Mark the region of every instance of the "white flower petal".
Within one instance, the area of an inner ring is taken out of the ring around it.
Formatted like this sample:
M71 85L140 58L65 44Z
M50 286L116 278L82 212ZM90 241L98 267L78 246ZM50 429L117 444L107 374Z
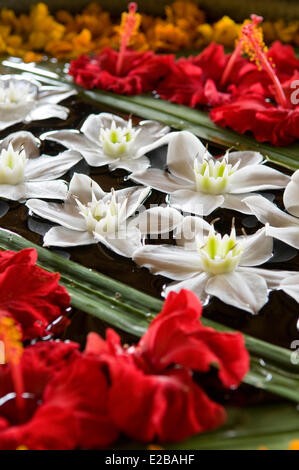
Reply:
M286 188L284 192L283 199L284 205L288 212L294 216L299 217L299 170L298 170L292 175L291 180L286 187Z
M176 228L181 224L183 220L183 216L176 210L172 208L168 207L163 207L159 206L147 210L143 212L139 215L133 220L134 224L138 227L142 234L157 234L168 233L172 231Z
M40 137L41 140L48 140L56 142L66 147L67 148L81 152L91 151L92 153L95 149L91 141L83 134L76 130L59 130L57 131L52 131L41 134Z
M63 106L55 104L40 104L42 105L37 104L37 106L27 114L25 121L30 122L36 120L42 120L46 119L53 118L53 117L65 120L67 117L69 113L69 109Z
M182 280L187 279L201 272L200 265L200 259L197 253L193 251L187 251L181 247L169 245L145 245L134 253L133 259L137 264L148 268L151 272L165 276L175 280Z
M299 303L299 274L295 274L293 275L283 279L279 285L279 289L283 290L286 293L291 297L296 300L297 303Z
M40 156L39 158L29 159L26 164L25 169L25 179L28 181L36 180L37 181L41 181L52 180L60 177L65 174L68 170L82 159L81 154L72 150L68 150L54 157L45 155Z
M145 186L140 187L134 186L136 187L123 188L125 189L115 191L116 201L121 203L125 199L127 199L126 208L126 218L128 218L134 214L137 210L139 206L143 203L148 196L151 190L151 187L143 187ZM111 199L111 193L107 193L103 199L104 202Z
M144 156L141 157L133 160L134 159L119 159L115 161L109 163L109 167L111 171L120 168L132 173L137 172L142 172L146 170L150 166L150 162L148 158Z
M249 272L257 275L264 278L267 284L269 289L278 289L280 284L282 280L288 277L292 276L297 273L291 271L275 270L269 269L265 269L256 267L239 267L237 272Z
M299 249L299 225L295 226L283 227L274 227L268 224L266 224L266 231L267 235L280 240L287 244L296 248Z
M170 172L175 176L186 180L190 182L194 183L195 179L194 170L194 158L197 156L199 160L202 160L204 154L209 155L207 152L205 147L198 138L188 131L183 131L179 132L171 133L171 138L169 142L167 156L167 165Z
M252 151L236 151L232 152L229 152L227 156L228 162L230 164L233 166L239 162L239 169L253 165L260 164L264 159L262 154L258 152ZM247 170L250 171L250 169Z
M154 189L163 192L167 193L171 193L179 189L186 188L190 187L190 183L180 179L174 177L167 172L159 169L155 169L151 168L142 173L135 173L128 178L138 183L150 186Z
M251 214L251 210L243 200L244 199L251 196L251 193L233 194L231 194L227 193L223 195L224 199L224 203L220 206L223 208L232 210L237 211L244 214ZM256 197L260 197L262 198L263 197L259 195Z
M248 206L253 214L264 224L268 223L274 227L299 227L299 219L296 218L280 210L277 206L266 199L258 196L251 196L243 200Z
M106 122L109 122L108 127L109 128L111 127L112 119L108 118L105 118L105 116L114 116L105 112L100 114L92 114L87 117L82 126L80 130L87 138L89 140L94 144L94 148L100 145L100 132L102 127L104 127ZM120 117L121 122L125 121Z
M71 96L78 94L76 90L72 88L63 87L51 86L42 86L38 94L38 99L39 103L45 103L56 104L66 99Z
M267 166L258 164L260 165L252 165L241 169L236 171L232 176L230 181L231 185L230 192L233 193L240 193L258 191L263 190L284 188L288 183L290 179L289 176L285 175L282 173Z
M40 142L38 138L35 137L32 133L25 131L19 131L10 134L0 142L0 151L3 149L7 149L10 143L11 143L15 151L21 148L24 148L27 158L32 159L39 157L40 152L39 151Z
M148 120L144 120L139 122L138 127L141 129L136 139L137 143L143 146L147 145L164 136L170 132L170 127L162 124L156 121Z
M165 293L167 296L169 292L173 291L178 292L182 289L187 289L193 291L199 298L203 305L208 301L210 295L206 293L206 285L209 278L208 274L204 273L202 273L186 280L169 284L165 289Z
M272 257L273 247L273 241L272 237L266 235L265 228L262 228L252 235L246 237L243 242L244 244L244 252L241 259L240 264L242 266L257 266L262 264L268 261Z
M214 276L209 279L206 286L206 292L211 295L215 296L225 303L236 307L254 314L258 313L261 308L266 304L268 298L267 285L265 280L257 274L243 270Z
M75 173L74 174L70 182L69 189L69 196L71 200L74 197L78 198L82 204L86 204L92 200L92 192L93 192L97 200L102 199L106 194L98 184L88 176L83 174Z
M136 250L141 247L141 234L139 230L135 227L131 228L128 228L122 231L118 231L115 235L110 235L108 234L105 236L94 231L94 236L97 241L100 242L113 251L122 256L131 258Z
M27 182L16 185L5 185L7 184L0 185L0 197L6 199L24 201L27 199L32 198L60 199L62 200L66 198L67 194L67 186L65 182L61 180L54 180L56 181L32 182Z
M77 205L73 203L67 202L63 204L51 203L36 199L31 199L27 201L26 206L35 214L45 219L61 225L69 229L82 231L86 230L86 223L84 219L80 214Z
M195 239L202 239L210 233L211 226L208 222L203 219L199 217L189 216L185 216L182 223L175 232L175 238L177 245L182 246L188 250L192 250L196 251L197 247L197 243Z
M50 229L46 234L44 238L44 246L57 246L62 247L87 245L96 243L96 241L91 233L87 231L83 232L72 230L61 226L57 226Z
M149 152L164 145L168 144L173 134L171 133L170 133L166 135L161 137L162 138L153 139L153 141L146 145L141 145L141 141L140 134L136 137L135 145L134 146L136 150L135 151L135 156L132 158L139 158ZM144 139L144 142L148 141L150 139Z
M174 207L183 211L203 216L209 215L211 213L216 209L221 206L224 201L224 197L221 195L217 195L207 194L197 191L190 189L183 189L175 191L171 194L170 199L170 204Z

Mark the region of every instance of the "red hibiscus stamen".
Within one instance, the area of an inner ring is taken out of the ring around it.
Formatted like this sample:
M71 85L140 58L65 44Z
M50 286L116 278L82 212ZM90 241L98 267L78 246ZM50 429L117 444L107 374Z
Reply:
M0 311L0 331L1 353L1 364L10 364L13 383L16 395L16 403L21 423L23 421L25 404L23 396L24 390L25 392L22 370L20 362L23 353L22 336L21 328L15 323L14 319L7 315L5 311Z
M255 62L259 70L264 70L268 75L273 83L277 102L280 105L284 108L288 108L288 102L280 82L274 70L274 66L271 62L271 60L266 56L267 48L264 43L263 39L263 35L261 29L256 27L257 23L257 20L254 22L246 24L242 27L242 39L241 43L243 52L249 56L250 60ZM256 19L255 15L252 15L252 19Z
M136 14L137 8L137 3L131 2L128 6L128 13L122 13L121 32L121 36L120 47L116 67L116 71L117 75L121 74L122 67L126 50L130 39L132 35L136 32L139 26L140 22L140 17Z
M233 66L236 60L241 53L243 53L249 57L250 61L255 62L258 70L263 70L266 72L273 83L274 87L274 91L277 103L284 108L288 108L288 102L280 82L274 70L274 65L271 59L267 57L267 48L264 43L262 30L258 27L263 19L261 16L251 15L251 21L246 23L242 26L240 38L237 43L236 47L227 64L221 79L221 85L223 86L227 81Z

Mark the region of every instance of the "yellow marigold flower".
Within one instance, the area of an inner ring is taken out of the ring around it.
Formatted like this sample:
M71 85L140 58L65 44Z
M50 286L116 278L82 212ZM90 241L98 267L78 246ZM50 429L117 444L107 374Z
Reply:
M275 27L273 23L268 21L264 21L261 25L261 27L263 31L264 38L266 43L268 43L272 42L277 39L277 35Z
M164 22L163 24L159 23L155 26L151 34L152 38L149 38L150 44L150 48L157 51L177 51L184 48L191 48L191 39L187 32L183 31L178 27L170 23Z
M274 25L278 39L285 43L291 43L295 35L298 31L298 22L294 22L287 24L282 20L280 20L274 23Z
M22 37L20 36L15 35L11 35L6 38L6 44L11 47L16 48L20 48L22 44Z
M213 30L214 28L213 35L213 41L222 44L226 47L233 47L236 39L237 39L242 25L235 23L232 19L227 16L225 16L213 25Z
M299 450L299 439L294 439L296 440L292 440L289 445L289 450Z
M196 30L196 34L195 47L200 48L201 48L207 45L212 41L213 37L213 27L210 25L206 23L199 25Z
M6 52L6 44L4 39L2 35L1 34L0 32L0 54L2 54Z
M201 23L204 23L205 19L205 13L199 9L195 3L187 1L175 1L173 4L165 6L165 11L168 22L170 22L173 24L177 24L178 20L184 19L189 26L193 25L194 27Z
M43 55L35 52L33 51L29 51L24 54L23 59L25 63L35 62L39 62L43 59Z
M55 40L48 42L46 46L46 52L55 57L58 59L67 59L71 57L73 52L73 46L72 42L65 40Z

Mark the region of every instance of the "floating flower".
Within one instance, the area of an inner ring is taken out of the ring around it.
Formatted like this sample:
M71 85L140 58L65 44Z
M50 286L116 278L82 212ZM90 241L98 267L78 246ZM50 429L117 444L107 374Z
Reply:
M162 311L150 325L147 331L136 346L122 346L118 335L111 329L107 330L105 342L94 333L89 334L86 350L88 356L97 357L109 374L109 397L108 406L111 420L119 430L132 438L146 442L159 441L179 441L194 434L212 429L222 424L225 419L225 412L222 406L211 400L201 386L201 379L195 380L192 370L206 373L215 365L222 385L227 388L238 386L249 369L249 357L244 345L244 339L240 333L221 333L203 326L199 320L202 310L201 304L193 293L183 289L180 293L170 293L165 302Z
M122 67L120 72L116 71L119 53L109 47L107 47L94 57L84 55L70 62L69 74L73 76L76 83L86 88L98 88L120 94L132 95L140 94L155 89L159 80L166 74L173 60L173 56L161 55L155 55L152 51L138 52L127 50L123 53L123 57Z
M166 293L187 288L195 292L203 303L208 302L210 296L215 296L225 303L255 314L265 305L268 299L268 289L278 289L283 278L297 274L293 272L268 270L255 267L266 263L272 256L272 238L267 236L264 228L249 236L236 237L234 226L229 235L222 236L215 231L214 227L199 217L191 217L187 216L180 227L175 230L175 234L177 246L167 245L146 245L136 251L133 258L137 264L147 267L155 274L160 274L178 282L171 284L165 289Z
M67 186L65 182L61 180L55 180L63 175L82 158L78 152L72 151L66 151L54 157L45 155L39 155L39 141L30 132L24 131L20 131L11 134L0 142L0 197L16 201L23 201L31 197L57 199L65 199L67 192Z
M173 209L153 208L134 217L134 215L150 192L150 188L142 187L131 187L116 191L112 189L111 193L105 193L97 183L85 175L75 173L70 183L67 200L62 204L49 203L32 199L26 202L27 207L39 216L61 225L50 229L44 237L44 246L69 246L86 245L100 242L118 254L127 257L131 257L136 248L140 246L143 230L147 233L157 233L168 232L181 223L181 216ZM148 225L147 216L153 214Z
M69 87L47 86L41 86L37 81L25 79L17 75L2 75L0 78L0 109L1 113L0 124L0 131L19 122L28 122L56 117L62 119L66 119L69 111L66 107L56 104L77 92Z
M148 169L142 173L133 174L131 178L135 181L148 185L160 191L170 194L170 205L184 211L200 215L208 215L219 207L227 208L245 213L251 213L247 205L242 201L250 192L285 187L289 180L289 177L263 164L263 158L260 153L247 151L235 152L228 152L221 158L215 158L211 156L200 140L188 131L184 131L171 134L168 147L167 160L168 173L158 169ZM263 199L262 195L256 197Z
M144 154L166 143L164 136L169 132L170 128L153 121L142 121L136 126L132 126L132 120L127 121L116 115L107 113L101 113L97 115L93 114L89 116L83 124L79 132L75 130L65 130L51 131L41 135L42 139L52 140L61 144L70 149L80 152L89 165L97 167L109 164L110 169L122 168L130 172L141 171L145 170L150 164L149 160Z
M58 284L60 275L51 273L37 266L36 267L37 255L36 249L24 249L17 253L8 250L0 252L0 280L1 290L0 299L1 309L10 317L12 317L19 327L22 333L22 339L26 340L44 336L50 334L48 328L50 324L66 313L66 311L70 304L70 299L66 289Z
M21 359L21 365L24 383L24 414L23 419L18 419L16 409L14 386L10 378L12 370L10 366L0 366L0 394L2 398L0 410L0 449L14 450L23 445L30 450L70 450L78 448L89 449L107 446L115 440L118 434L107 415L106 407L108 386L104 373L100 369L97 363L79 353L77 344L69 342L48 341L35 344L26 348Z

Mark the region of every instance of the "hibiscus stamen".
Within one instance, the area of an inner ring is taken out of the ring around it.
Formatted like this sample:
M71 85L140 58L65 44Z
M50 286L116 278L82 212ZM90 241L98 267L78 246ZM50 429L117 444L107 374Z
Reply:
M122 15L120 29L121 30L120 34L121 38L120 43L120 47L116 66L116 70L117 76L121 74L125 53L130 39L132 35L136 33L139 27L141 19L140 15L136 14L137 8L137 3L131 2L128 6L128 13L124 12Z
M20 421L22 422L24 417L24 408L25 404L23 396L25 390L21 365L20 360L23 354L22 335L21 330L15 322L13 318L9 317L5 312L0 312L0 342L2 345L2 351L1 364L9 364L11 369L12 378L16 395L16 403L19 414Z
M226 83L233 67L239 55L243 53L249 56L250 61L255 62L258 70L264 70L268 75L273 83L277 102L281 106L285 108L288 107L288 102L280 82L274 70L274 65L271 59L267 57L267 48L264 42L262 29L259 26L263 19L263 17L252 14L251 17L251 21L245 21L241 29L240 35L234 51L229 60L226 66L221 79L221 84L223 87Z

